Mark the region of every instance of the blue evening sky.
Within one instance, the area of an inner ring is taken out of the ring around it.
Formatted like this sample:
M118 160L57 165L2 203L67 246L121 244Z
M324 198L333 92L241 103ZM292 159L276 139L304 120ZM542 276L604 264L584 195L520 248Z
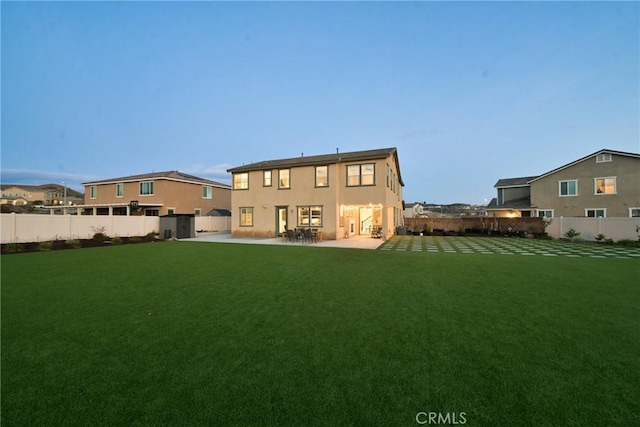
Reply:
M541 174L603 148L640 152L640 29L639 2L70 2L1 2L2 70L2 183L62 183L82 191L81 182L165 170L178 170L229 184L226 169L255 161L394 146L398 148L406 201L483 203L494 196L497 179Z

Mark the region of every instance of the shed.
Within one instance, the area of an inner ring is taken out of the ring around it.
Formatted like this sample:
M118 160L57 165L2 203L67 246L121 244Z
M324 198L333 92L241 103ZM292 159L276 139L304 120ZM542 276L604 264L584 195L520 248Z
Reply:
M195 222L195 214L169 214L171 215L160 216L159 227L159 231L161 238L168 239L174 237L178 239L185 238L191 238L196 237Z

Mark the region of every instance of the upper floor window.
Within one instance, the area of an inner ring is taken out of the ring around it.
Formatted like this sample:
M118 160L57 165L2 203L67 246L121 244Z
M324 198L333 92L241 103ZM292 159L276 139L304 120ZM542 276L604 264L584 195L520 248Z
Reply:
M202 198L207 199L212 199L212 187L210 186L203 186L202 189Z
M263 171L263 186L268 187L268 186L272 186L272 171L268 170L269 171Z
M577 180L569 180L565 181L559 181L559 196L577 196L578 192L578 185Z
M248 173L244 172L246 173L237 173L233 175L233 186L234 190L243 189L248 189L249 187L249 180Z
M614 176L609 178L595 178L594 180L595 194L616 194L616 179Z
M91 186L90 189L90 198L92 199L96 199L97 197L98 190L97 186Z
M609 162L613 161L612 160L612 155L609 153L601 153L603 154L598 154L596 157L596 163Z
M606 209L585 209L585 216L588 217L606 217Z
M629 208L629 217L636 217L636 218L640 217L640 207L631 207L633 208Z
M375 168L373 163L368 164L352 165L347 165L347 186L369 186L375 184L374 174Z
M386 165L386 183L387 187L390 187L390 168L388 162Z
M116 197L120 198L124 196L124 184L122 183L117 183L116 186Z
M279 171L278 188L282 189L286 189L290 188L290 170L288 169L281 169Z
M147 181L145 182L140 182L140 195L152 195L154 194L153 189L153 181Z
M317 166L315 169L315 186L318 187L327 187L328 185L328 166Z

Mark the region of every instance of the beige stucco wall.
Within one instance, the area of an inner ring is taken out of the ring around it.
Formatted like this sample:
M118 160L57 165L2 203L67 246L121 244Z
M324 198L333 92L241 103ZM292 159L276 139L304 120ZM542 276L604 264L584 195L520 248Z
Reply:
M585 217L585 209L607 209L606 217L629 217L629 207L640 207L640 159L626 156L612 155L612 162L596 163L595 156L535 181L531 182L531 205L538 209L554 209L554 217ZM595 194L595 178L607 178L616 176L616 186L617 194ZM577 196L559 196L559 181L570 180L578 180L577 189Z
M157 208L160 215L167 215L169 207L175 209L175 213L182 214L193 214L196 209L200 209L202 215L206 215L213 208L231 209L231 190L212 186L212 199L206 199L202 197L202 190L203 184L192 183L162 179L143 180L143 182L153 181L153 195L139 195L139 181L133 182L124 182L124 191L122 197L116 197L116 183L99 184L97 196L94 200L90 196L90 185L85 186L85 204L99 204L128 203L133 200L138 201L140 205L151 204L162 204L163 206Z
M345 218L345 212L351 213L355 221L359 221L358 211L359 207L370 207L378 209L373 216L374 220L386 224L385 234L389 235L394 233L398 217L392 213L396 211L402 216L402 187L398 184L396 194L386 187L386 163L398 175L394 157L370 161L346 162L328 165L328 187L315 187L315 166L303 166L290 168L290 189L278 189L278 169L272 169L273 186L263 187L263 170L249 172L249 188L245 190L232 190L232 234L239 237L246 236L272 237L277 234L277 218L276 207L287 206L288 218L288 228L292 229L298 226L298 206L322 206L322 226L317 228L322 231L324 239L339 239L344 237L348 227L348 222ZM349 164L375 163L375 186L346 187L346 169ZM253 207L253 226L240 226L240 208ZM386 207L391 208L392 215L388 213ZM341 222L340 213L344 216Z

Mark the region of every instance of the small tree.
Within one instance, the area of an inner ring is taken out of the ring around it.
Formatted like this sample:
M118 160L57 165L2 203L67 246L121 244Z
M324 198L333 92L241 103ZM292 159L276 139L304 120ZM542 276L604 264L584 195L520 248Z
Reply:
M572 228L570 228L566 233L565 231L564 236L570 240L573 240L577 238L581 233Z

